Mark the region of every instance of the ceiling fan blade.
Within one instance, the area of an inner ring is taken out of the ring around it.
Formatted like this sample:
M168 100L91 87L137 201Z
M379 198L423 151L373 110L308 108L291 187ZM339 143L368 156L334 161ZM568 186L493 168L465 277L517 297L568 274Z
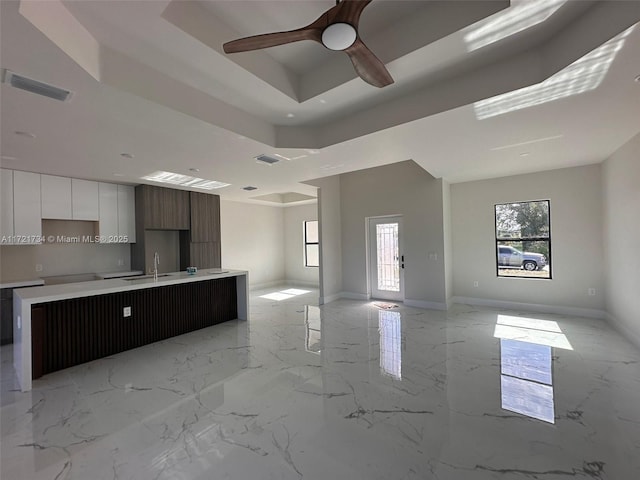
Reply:
M350 58L353 65L357 73L363 80L372 85L380 88L394 83L393 79L383 63L379 60L358 37L353 45L344 50Z
M304 27L305 28L290 31L271 33L253 36L227 42L223 46L225 53L235 53L256 50L286 44L306 40L312 40L321 42L322 31L314 28Z
M337 9L335 17L333 21L351 24L353 26L357 29L361 13L364 9L373 0L342 0L338 5L339 9Z

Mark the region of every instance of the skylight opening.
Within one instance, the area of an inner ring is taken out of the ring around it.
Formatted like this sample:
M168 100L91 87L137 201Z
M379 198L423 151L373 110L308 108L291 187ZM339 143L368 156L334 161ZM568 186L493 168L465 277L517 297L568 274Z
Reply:
M203 189L204 190L211 190L225 187L231 184L212 180L206 180L201 178L165 171L157 171L142 177L142 179L160 183Z
M464 40L470 52L501 40L545 21L563 5L568 0L511 0L511 7L493 16L488 20L472 26L464 36Z
M534 106L593 90L601 84L618 52L623 47L626 37L630 34L634 26L625 31L539 84L533 85L474 103L476 118L480 120Z

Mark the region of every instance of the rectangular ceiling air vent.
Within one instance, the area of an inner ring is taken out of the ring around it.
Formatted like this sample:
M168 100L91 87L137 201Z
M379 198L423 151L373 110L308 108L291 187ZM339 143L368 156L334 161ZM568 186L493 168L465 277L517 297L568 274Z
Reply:
M262 154L255 157L255 158L258 163L262 163L266 164L270 166L280 161L279 159Z
M3 82L17 88L46 97L61 101L68 101L72 96L72 92L52 85L29 78L15 73L9 70L4 69L2 72L3 76Z
M252 191L257 189L257 187L251 186L250 186L243 187L243 190L248 191Z

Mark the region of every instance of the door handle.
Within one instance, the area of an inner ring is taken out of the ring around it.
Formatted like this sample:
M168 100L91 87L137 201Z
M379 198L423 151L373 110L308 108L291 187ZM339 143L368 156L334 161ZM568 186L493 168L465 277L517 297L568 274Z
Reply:
M404 263L404 255L402 255L401 258L401 268L403 269L405 268Z

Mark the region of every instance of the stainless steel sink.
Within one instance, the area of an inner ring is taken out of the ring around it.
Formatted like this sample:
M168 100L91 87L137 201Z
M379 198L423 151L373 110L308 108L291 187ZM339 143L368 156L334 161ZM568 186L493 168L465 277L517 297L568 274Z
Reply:
M153 279L155 275L144 275L140 276L136 276L132 277L124 278L121 280L130 281L140 280L147 279ZM157 278L172 276L171 274L159 274L158 273Z

